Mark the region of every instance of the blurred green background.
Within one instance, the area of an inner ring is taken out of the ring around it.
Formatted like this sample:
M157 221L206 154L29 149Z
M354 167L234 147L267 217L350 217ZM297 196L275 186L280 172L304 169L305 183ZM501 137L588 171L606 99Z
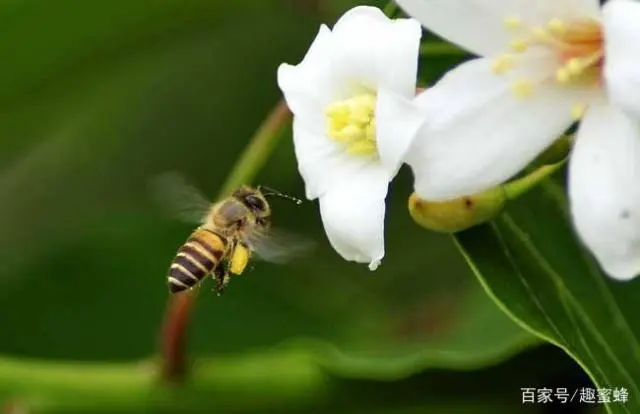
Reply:
M0 272L0 401L6 412L117 412L286 412L471 413L569 412L567 406L522 405L520 387L574 387L590 385L578 367L559 350L539 343L493 305L458 254L449 237L425 231L412 223L405 206L411 190L411 175L403 169L389 196L386 257L378 272L342 260L327 244L315 203L274 202L274 222L318 242L319 248L305 258L284 266L256 262L252 270L233 280L224 296L215 297L208 282L199 295L189 331L188 355L194 364L193 375L182 389L165 389L155 382L155 353L168 294L164 279L168 263L193 228L165 217L148 192L149 179L162 172L176 169L214 198L239 155L280 96L274 73L280 62L298 63L323 21L330 25L355 2L344 0L205 0L55 1L25 0L0 3L0 49L5 64L0 69ZM289 194L304 195L303 184L297 172L289 130L256 181ZM434 82L448 66L466 57L449 56L422 62L421 83Z

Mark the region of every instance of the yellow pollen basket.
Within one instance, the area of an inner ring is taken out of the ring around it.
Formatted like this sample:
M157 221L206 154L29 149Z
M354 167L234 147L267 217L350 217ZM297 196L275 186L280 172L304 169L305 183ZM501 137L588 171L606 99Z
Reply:
M230 262L230 266L229 270L231 274L239 275L243 273L245 269L249 262L251 254L250 250L245 246L241 244L237 244L234 249L231 255Z
M371 156L377 154L376 139L375 112L376 98L375 94L369 93L365 93L351 98L336 102L328 106L325 111L327 118L327 133L330 138L345 145L346 152L353 155Z

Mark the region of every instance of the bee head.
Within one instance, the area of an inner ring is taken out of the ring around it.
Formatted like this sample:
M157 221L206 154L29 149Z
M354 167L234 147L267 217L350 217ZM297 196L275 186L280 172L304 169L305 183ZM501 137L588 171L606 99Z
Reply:
M270 217L271 213L270 205L267 200L267 197L274 196L284 198L293 201L300 206L302 200L287 195L265 186L259 186L255 188L248 186L244 186L233 192L233 197L240 201L259 219Z
M258 218L266 217L270 215L270 207L264 194L260 191L260 187L256 189L248 186L244 186L233 192L233 197L240 201Z

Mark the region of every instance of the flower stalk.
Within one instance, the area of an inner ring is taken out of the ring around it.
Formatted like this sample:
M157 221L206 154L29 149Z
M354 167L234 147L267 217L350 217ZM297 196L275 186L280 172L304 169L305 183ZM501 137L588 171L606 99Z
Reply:
M575 142L575 135L563 135L552 144L530 164L534 167L556 164L566 159L570 154L570 152Z
M221 190L219 196L223 197L228 195L241 185L251 182L265 163L278 143L284 128L289 125L291 118L291 113L284 100L280 100L275 106L251 139L236 163Z
M261 169L275 148L284 129L291 120L291 114L285 102L281 100L275 106L251 139L235 165L220 191L219 198L226 196L241 185L250 183ZM161 376L162 381L167 384L182 383L187 373L186 342L187 331L191 310L196 297L195 293L187 292L169 298L167 309L161 332L160 351L162 359Z
M396 17L395 16L398 11L398 9L397 5L394 0L390 0L384 8L383 11L386 16L390 18Z
M424 56L444 56L448 55L455 56L461 56L466 54L465 51L451 44L435 41L426 41L421 43L419 55Z
M502 186L505 196L507 200L513 200L525 194L538 185L544 180L548 178L566 164L567 158L555 164L541 166L527 175L523 177L507 183Z

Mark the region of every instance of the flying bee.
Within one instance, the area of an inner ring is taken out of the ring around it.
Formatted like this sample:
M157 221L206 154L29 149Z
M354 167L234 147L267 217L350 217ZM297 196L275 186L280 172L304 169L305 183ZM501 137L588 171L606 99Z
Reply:
M272 211L267 198L274 196L289 199L301 205L302 201L263 186L243 186L234 191L229 197L212 204L196 189L186 183L182 177L173 173L168 173L159 177L154 188L156 195L162 197L161 201L183 220L200 224L179 249L170 266L167 278L170 292L175 294L198 286L207 276L212 275L216 282L215 290L219 295L224 291L232 275L241 275L254 255L268 261L279 263L285 262L292 257L312 247L312 243L271 227Z

